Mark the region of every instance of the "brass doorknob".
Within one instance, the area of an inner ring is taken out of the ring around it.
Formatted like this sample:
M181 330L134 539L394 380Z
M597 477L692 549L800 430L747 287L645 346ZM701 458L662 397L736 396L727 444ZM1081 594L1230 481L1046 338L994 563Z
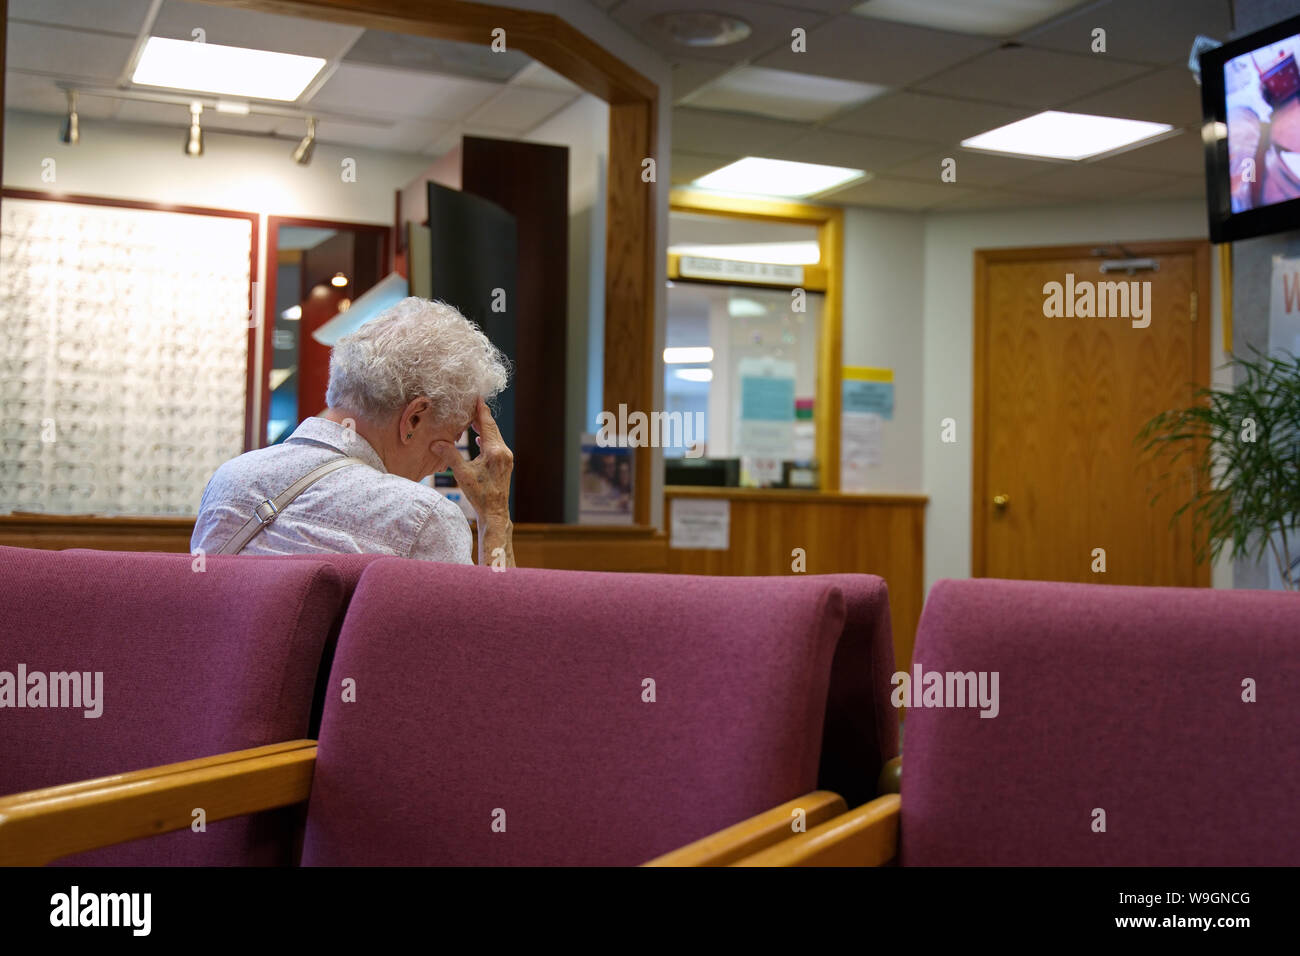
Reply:
M1005 509L1009 502L1009 496L1005 494L998 494L993 497L993 505L1000 510Z

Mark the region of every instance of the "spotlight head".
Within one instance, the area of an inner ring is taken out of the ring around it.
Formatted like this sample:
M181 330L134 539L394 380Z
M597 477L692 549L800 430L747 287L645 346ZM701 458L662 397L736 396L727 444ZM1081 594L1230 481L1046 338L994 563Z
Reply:
M307 134L294 149L292 156L295 163L305 166L310 163L314 152L316 132L316 117L308 117L307 122Z
M204 152L204 143L201 125L202 104L195 100L190 106L191 120L184 147L184 154L188 156L202 156Z
M76 110L77 100L76 90L67 90L68 113L61 126L60 141L66 144L75 145L79 143L79 118Z

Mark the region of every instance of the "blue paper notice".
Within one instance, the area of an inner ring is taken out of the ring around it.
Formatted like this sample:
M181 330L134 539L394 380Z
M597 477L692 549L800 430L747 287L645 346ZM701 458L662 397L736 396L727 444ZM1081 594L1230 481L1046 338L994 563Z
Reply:
M880 415L882 419L892 420L894 405L894 386L892 382L884 382L844 379L842 383L842 412L847 413L874 413Z
M750 421L793 421L795 413L795 382L794 378L745 376L742 379L741 406L741 418Z

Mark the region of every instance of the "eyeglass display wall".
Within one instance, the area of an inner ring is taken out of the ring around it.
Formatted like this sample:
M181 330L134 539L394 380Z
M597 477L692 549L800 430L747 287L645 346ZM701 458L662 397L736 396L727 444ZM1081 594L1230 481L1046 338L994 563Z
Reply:
M193 515L215 467L244 450L252 227L250 219L65 202L5 198L0 206L0 395L3 399L0 465L0 512L31 511L60 514Z

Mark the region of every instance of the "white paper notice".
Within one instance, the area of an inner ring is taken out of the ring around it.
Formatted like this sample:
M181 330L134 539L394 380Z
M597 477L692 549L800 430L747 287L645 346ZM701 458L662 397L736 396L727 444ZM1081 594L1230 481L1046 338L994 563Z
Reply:
M670 548L682 549L727 550L729 546L730 501L711 499L692 499L674 498L671 505Z
M881 425L882 419L878 413L846 413L841 416L841 490L851 492L861 492L869 489L867 469L880 465L882 437Z

